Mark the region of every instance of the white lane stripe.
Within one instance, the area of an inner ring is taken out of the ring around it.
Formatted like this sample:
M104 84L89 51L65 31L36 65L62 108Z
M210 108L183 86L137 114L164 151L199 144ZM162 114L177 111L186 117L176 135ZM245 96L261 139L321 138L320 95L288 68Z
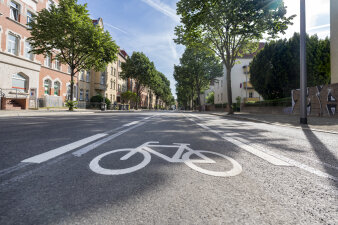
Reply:
M75 142L69 144L55 149L49 151L32 157L24 160L20 162L35 163L41 163L46 161L63 154L77 148L96 140L101 138L105 136L107 136L108 135L104 133L101 133L94 135Z
M125 124L121 127L125 127L134 125L139 123L141 121L134 121L127 124Z
M210 128L202 124L197 123L197 124L205 129L209 130L211 132L216 134L225 140L230 142L235 145L245 150L250 153L255 155L265 160L274 165L279 166L291 166L290 164L275 157L256 149L242 142L230 137L225 137L217 132L218 131L213 130Z
M94 149L107 142L129 131L135 128L144 124L144 122L142 123L138 123L138 124L134 126L121 131L115 134L109 136L103 139L93 143L92 144L78 150L73 153L73 155L79 157Z
M299 168L316 175L320 177L331 179L335 181L338 181L338 177L336 177L309 166L294 160L278 154L271 151L265 150L264 151L264 152L268 152L268 154L277 158L283 161L288 163L292 166L298 167ZM203 128L207 129L212 132L218 135L226 140L228 140L229 139L225 137L220 134L216 131L215 131L208 127L202 124L198 124L197 122L190 118L189 119L199 125L202 125Z

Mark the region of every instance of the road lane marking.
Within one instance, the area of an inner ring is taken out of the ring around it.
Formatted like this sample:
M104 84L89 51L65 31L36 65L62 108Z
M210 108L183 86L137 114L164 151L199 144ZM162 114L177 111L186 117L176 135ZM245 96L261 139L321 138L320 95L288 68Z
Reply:
M297 161L281 155L276 153L272 151L266 150L262 151L263 150L258 150L256 151L261 151L276 158L287 163L291 166L294 166L321 177L329 179L336 181L338 181L338 177L333 176L327 173L323 172L319 170ZM226 137L218 132L206 126L207 125L197 123L196 121L188 117L187 118L203 128L206 129L211 132L216 134L225 140L229 141L230 137ZM237 141L246 145L248 145L240 141ZM198 118L198 117L194 115L194 117Z
M123 127L126 127L134 125L139 123L141 121L134 121L127 124L124 124Z
M73 155L79 157L98 147L107 142L129 131L146 123L144 122L140 123L137 124L137 125L130 127L115 134L109 136L103 139L93 143L89 145L74 152Z
M41 163L51 159L68 152L84 145L101 138L107 136L107 134L105 133L101 133L94 135L75 142L69 144L55 149L49 151L32 157L21 161L21 162L34 163Z

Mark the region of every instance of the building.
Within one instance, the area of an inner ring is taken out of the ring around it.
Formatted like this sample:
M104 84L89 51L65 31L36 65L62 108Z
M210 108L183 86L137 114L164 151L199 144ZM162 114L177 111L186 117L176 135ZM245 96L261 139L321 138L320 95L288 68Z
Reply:
M264 100L254 89L250 82L250 74L249 65L253 58L255 54L248 54L237 60L237 64L235 64L231 71L231 76L232 98L232 102L235 103L237 97L241 97L241 102L255 101ZM214 85L214 89L215 93L214 98L214 104L223 104L227 103L227 90L226 73L226 69L224 66L224 72L222 77L216 79ZM259 49L262 49L264 47L264 43L259 43Z
M210 83L209 89L208 89L203 92L203 94L200 94L200 104L202 108L202 111L205 111L207 103L207 99L208 95L212 92L214 92L215 86L214 88L214 83L212 83L211 85Z
M330 49L331 55L331 84L336 83L338 83L338 34L338 7L337 0L331 0L330 5L330 27L331 51Z
M0 94L2 97L1 103L2 109L20 109L37 108L39 104L42 106L62 106L69 93L70 77L68 66L62 65L58 62L53 60L53 56L34 55L30 53L31 47L27 39L30 35L27 24L32 19L32 15L45 8L49 8L53 4L58 4L57 0L27 0L23 1L5 0L0 0L0 88Z

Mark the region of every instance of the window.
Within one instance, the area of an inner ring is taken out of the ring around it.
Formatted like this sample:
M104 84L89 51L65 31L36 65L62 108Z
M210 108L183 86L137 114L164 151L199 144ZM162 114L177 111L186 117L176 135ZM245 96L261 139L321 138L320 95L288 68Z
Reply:
M84 100L84 90L82 89L80 89L80 93L79 100L82 101Z
M27 11L27 27L31 28L31 26L29 26L29 22L30 24L33 20L33 14L31 12Z
M51 0L48 0L47 3L46 9L47 8L49 11L51 8L54 4L55 3Z
M69 85L67 85L67 100L71 99L70 98L71 92L71 86Z
M19 22L19 18L20 6L19 4L14 2L15 1L11 1L10 4L10 18L14 20Z
M116 76L116 69L114 67L113 72L113 76Z
M112 94L110 94L110 101L112 102L113 101L112 96Z
M103 84L101 85L105 84L105 72L101 72L101 75L100 84Z
M68 66L68 71L69 75L71 72L71 68L72 67Z
M119 93L121 90L121 86L122 85L118 84L118 89Z
M8 52L15 55L18 55L18 49L19 45L18 44L19 42L18 37L11 34L8 34Z
M55 58L55 69L60 70L61 70L61 63L57 60Z
M56 81L54 83L54 95L56 96L60 96L60 82Z
M50 67L51 67L52 63L51 65L51 56L49 55L48 54L45 58L45 63L44 61L45 66Z
M50 95L51 93L51 81L48 79L47 78L44 82L44 91L45 95Z
M121 65L121 61L119 59L118 62L119 68Z
M27 79L23 76L19 74L14 74L12 77L12 88L19 89L21 91L22 91L26 92L27 90Z
M221 87L223 87L223 81L221 79Z
M84 81L84 71L80 71L79 76L79 80Z
M113 95L113 101L115 101L115 95Z
M110 89L113 89L113 80L111 79L110 84L110 86L111 84Z
M89 100L89 90L86 90L86 94L85 96L87 103Z
M34 57L33 53L31 53L29 52L33 49L32 48L29 42L27 41L25 41L25 57L28 59L33 60L34 58Z
M113 82L113 90L117 89L116 88L116 84L114 80Z
M87 71L86 76L86 82L90 82L90 71Z
M249 98L253 98L253 92L249 92Z

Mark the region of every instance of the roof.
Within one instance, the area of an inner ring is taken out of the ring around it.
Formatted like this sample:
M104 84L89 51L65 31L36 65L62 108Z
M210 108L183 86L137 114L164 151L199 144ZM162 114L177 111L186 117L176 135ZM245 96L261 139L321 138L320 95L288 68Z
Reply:
M125 50L121 49L120 52L120 53L125 59L128 55Z

